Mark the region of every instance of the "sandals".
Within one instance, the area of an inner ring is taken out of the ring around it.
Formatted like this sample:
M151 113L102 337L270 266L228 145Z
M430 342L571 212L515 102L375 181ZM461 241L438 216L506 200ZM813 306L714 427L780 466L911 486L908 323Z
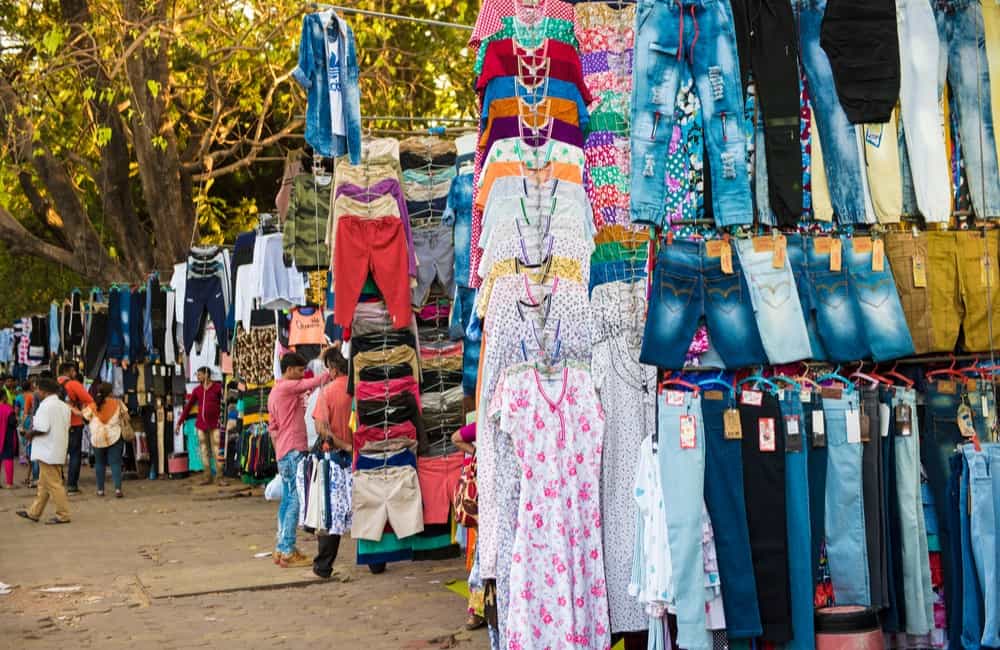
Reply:
M57 517L53 517L43 522L47 525L69 524L71 520L64 520Z
M36 523L40 520L39 519L31 516L26 510L20 510L15 513L20 517L27 519Z

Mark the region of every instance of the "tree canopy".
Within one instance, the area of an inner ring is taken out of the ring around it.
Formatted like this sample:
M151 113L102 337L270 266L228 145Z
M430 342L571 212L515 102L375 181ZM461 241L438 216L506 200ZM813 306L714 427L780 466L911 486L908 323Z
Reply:
M249 226L258 212L272 208L286 150L301 147L306 96L289 75L296 62L302 14L315 6L286 0L18 0L0 5L0 243L0 281L8 299L4 318L34 308L78 283L135 282L151 271L168 269L184 256L192 241L219 243ZM472 116L476 104L468 77L474 54L465 49L468 31L345 13L355 32L361 67L362 115ZM471 25L479 6L475 0L357 0L351 7ZM365 125L402 128L400 123ZM26 276L17 269L40 271Z

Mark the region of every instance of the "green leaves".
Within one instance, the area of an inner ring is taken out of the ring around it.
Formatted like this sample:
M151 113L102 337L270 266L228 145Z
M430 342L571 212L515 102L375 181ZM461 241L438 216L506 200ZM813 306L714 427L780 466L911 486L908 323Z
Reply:
M158 96L161 89L161 84L157 81L149 78L146 82L146 86L151 96L155 98Z
M65 40L65 35L59 26L55 26L46 33L42 39L42 48L48 55L54 55L63 43Z

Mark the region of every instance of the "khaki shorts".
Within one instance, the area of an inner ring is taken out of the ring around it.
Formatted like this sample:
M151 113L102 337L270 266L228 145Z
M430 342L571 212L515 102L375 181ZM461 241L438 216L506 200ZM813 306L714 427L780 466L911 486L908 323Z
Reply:
M910 233L901 233L891 232L886 234L886 252L914 346L915 354L924 354L936 351L932 317L930 305L930 291L925 281L918 287L915 283L915 266L921 259L924 265L923 276L928 279L930 272L927 268L928 255L927 248L928 241L924 232L915 237Z
M416 468L407 466L354 472L353 481L353 503L354 511L351 535L354 539L377 541L381 540L386 523L391 524L394 533L401 539L424 531L422 498Z
M985 234L975 231L929 232L924 235L927 240L927 275L933 339L931 352L952 351L962 333L964 350L970 352L983 352L1000 346L1000 272L998 268L998 231L990 231ZM990 335L991 321L993 331L992 342Z

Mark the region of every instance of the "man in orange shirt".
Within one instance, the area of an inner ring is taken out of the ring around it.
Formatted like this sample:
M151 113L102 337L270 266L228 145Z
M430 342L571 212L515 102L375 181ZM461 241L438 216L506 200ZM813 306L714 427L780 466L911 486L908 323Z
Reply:
M66 490L68 494L75 494L79 493L78 483L82 458L82 441L84 421L81 413L85 407L95 402L78 378L78 364L74 361L68 361L60 364L58 381L64 393L64 399L71 409L71 417L68 448L69 460L66 481Z
M352 396L347 392L348 382L348 365L341 352L339 345L335 345L323 352L322 359L330 374L331 382L323 387L312 413L318 435L336 451L344 463L350 463L353 434L350 427L350 421L352 410ZM313 574L323 578L328 578L332 575L333 565L339 549L340 535L334 534L317 534L318 551L313 563ZM351 494L340 495L349 505Z

